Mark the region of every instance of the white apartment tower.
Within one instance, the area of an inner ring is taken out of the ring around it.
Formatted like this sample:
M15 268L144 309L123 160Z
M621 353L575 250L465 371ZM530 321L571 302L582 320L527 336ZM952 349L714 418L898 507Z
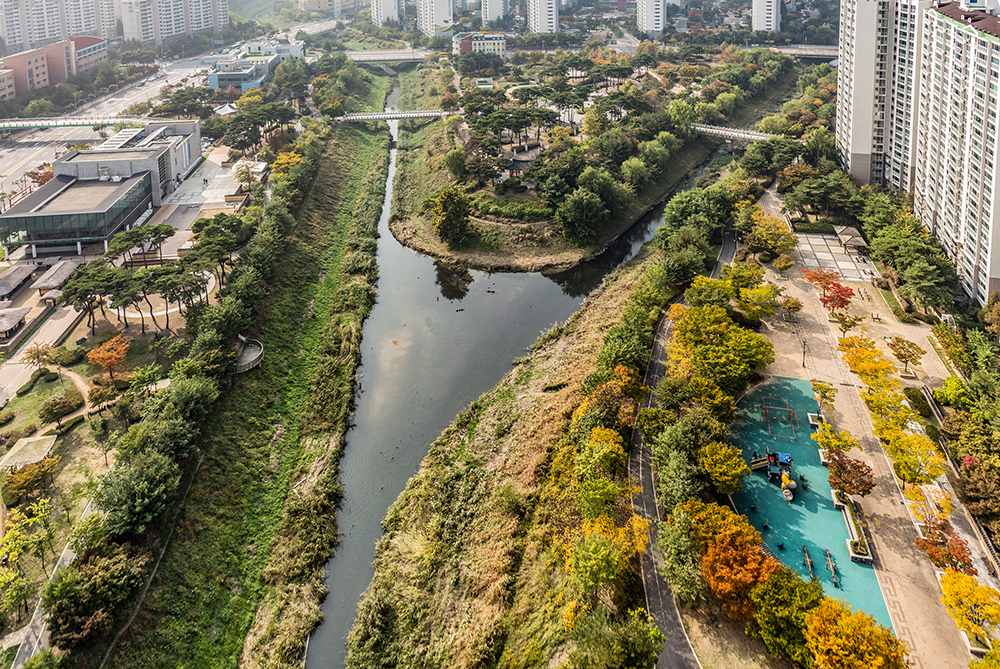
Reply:
M1000 197L1000 157L998 153L1000 118L1000 19L958 2L949 2L927 9L924 14L919 80L922 87L915 127L917 154L913 189L915 214L940 240L953 260L966 292L980 302L985 302L990 292L1000 292Z
M636 5L636 21L638 28L652 38L662 33L666 24L666 8L668 4L666 0L637 0Z
M560 4L560 0L528 0L528 28L530 33L556 33L560 31L559 14Z
M382 26L389 21L399 24L404 15L404 11L402 5L402 0L372 0L371 5L371 19L373 24L377 26Z
M116 0L119 4L125 39L138 41L144 44L158 44L182 37L200 34L221 32L229 25L228 0Z
M482 0L481 7L483 25L485 26L506 16L508 12L508 4L507 0Z
M417 0L417 25L419 30L428 37L444 37L448 38L452 37L454 15L453 0Z
M0 36L4 41L9 53L31 49L78 36L95 36L106 40L116 36L116 24L114 0L0 0Z
M917 73L920 61L920 44L924 10L930 6L932 0L850 0L841 5L841 16L838 79L838 111L836 129L838 151L846 170L861 183L886 184L905 191L911 189L915 167L915 117L920 94Z
M751 7L751 29L755 31L771 31L776 32L781 30L781 18L782 0L752 0Z

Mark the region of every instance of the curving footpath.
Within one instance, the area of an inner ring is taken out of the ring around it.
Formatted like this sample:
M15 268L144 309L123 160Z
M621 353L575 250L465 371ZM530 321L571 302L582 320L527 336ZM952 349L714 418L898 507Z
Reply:
M634 428L632 435L628 461L629 478L639 482L642 491L633 498L633 508L636 513L651 521L650 534L651 547L642 555L641 566L647 609L666 639L656 666L662 669L702 669L685 630L669 583L659 570L655 553L657 540L656 527L659 517L652 472L651 451L643 442L640 429ZM644 377L644 385L652 388L664 375L665 344L672 330L670 321L663 317L658 326L655 335L649 364ZM731 263L734 259L737 245L734 231L728 228L723 231L723 243L712 276L717 278L723 264ZM653 402L649 399L647 407Z

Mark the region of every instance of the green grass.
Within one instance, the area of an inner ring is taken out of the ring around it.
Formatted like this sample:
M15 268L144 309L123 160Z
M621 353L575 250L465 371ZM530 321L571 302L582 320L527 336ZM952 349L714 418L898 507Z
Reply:
M67 389L72 387L72 383L64 377L61 385L59 381L46 382L41 379L37 380L32 390L24 396L14 396L4 410L15 413L15 420L2 427L0 431L4 431L16 429L32 423L37 424L41 429L42 423L38 416L39 409L44 402L53 396L60 395Z
M440 109L440 97L445 93L446 80L442 81L442 76L445 71L432 66L422 66L400 71L399 76L401 88L400 110ZM429 92L432 86L437 88L438 92L435 96Z
M245 19L251 19L255 13L265 11L269 12L275 0L230 0L229 6L230 12Z
M0 669L9 669L12 665L20 645L18 644L0 652Z
M320 574L310 574L305 591L295 590L295 607L257 610L266 597L269 607L281 604L263 573L273 552L283 548L271 541L282 517L290 485L319 455L304 438L301 414L310 396L310 388L321 353L325 328L335 315L349 220L365 185L370 163L387 158L387 134L345 125L335 127L315 183L298 217L298 221L255 334L267 351L260 369L234 378L233 387L219 403L213 421L205 428L205 459L179 517L175 537L169 545L136 623L121 639L109 661L108 667L236 666L248 629L262 640L280 639L243 658L244 662L265 662L267 655L288 652L289 643L300 652L305 636L319 621ZM255 616L276 616L276 629L262 631L252 627ZM333 513L323 517L333 523L331 536L311 538L324 543L327 556L337 539ZM337 459L330 464L335 482Z
M892 311L896 309L902 310L901 306L893 292L890 290L879 289L886 302Z

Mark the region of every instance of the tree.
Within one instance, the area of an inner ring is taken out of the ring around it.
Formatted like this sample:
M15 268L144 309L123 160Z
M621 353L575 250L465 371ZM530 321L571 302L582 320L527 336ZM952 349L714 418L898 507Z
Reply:
M901 337L893 337L888 346L894 357L904 364L903 374L907 373L909 363L917 363L927 352L917 344Z
M815 658L814 669L869 669L874 666L883 669L906 669L909 664L907 660L908 651L905 644L894 636L891 630L882 626L871 616L861 611L852 612L846 603L824 597L818 606L805 615L805 631L807 648Z
M56 421L58 425L61 425L61 418L66 415L76 410L81 404L82 397L78 391L74 394L68 393L58 396L52 397L44 401L39 409L39 418L46 423Z
M784 296L778 305L788 313L788 314L794 318L794 314L802 309L804 306L800 300L791 296Z
M78 669L79 665L75 660L68 656L55 654L51 648L43 648L38 653L26 660L22 667L24 669Z
M838 309L846 309L849 305L854 292L851 288L844 286L838 282L832 282L826 289L820 300L823 305L827 310L832 312Z
M768 282L762 285L751 288L740 289L738 302L740 310L747 318L754 322L759 322L762 318L772 316L776 313L779 305L778 301L781 291L775 284Z
M775 656L786 655L794 662L804 667L810 667L814 658L808 648L805 633L805 616L818 606L824 596L822 585L816 580L805 581L792 569L784 567L751 590L750 597L753 607L753 619L747 630L747 635L762 641L768 652Z
M759 534L751 528L725 529L709 538L701 559L702 573L709 588L715 596L722 600L724 609L731 618L738 620L751 620L753 611L750 596L751 591L783 568L780 562L766 554L761 546Z
M470 202L465 193L454 187L449 187L442 190L434 201L434 216L433 223L435 231L439 237L450 248L456 247L466 236L468 232Z
M33 593L32 584L19 569L7 566L0 566L0 619L6 624L12 615L16 614L19 622L21 618L21 611L22 605L27 612L27 603Z
M945 471L944 460L934 443L927 436L920 434L908 434L898 433L889 441L887 449L889 456L893 459L896 472L906 482L921 485L927 484L932 482Z
M824 297L828 288L834 283L838 282L841 276L840 272L822 268L812 270L803 271L803 279L812 284L822 289Z
M254 163L249 161L241 161L241 163L236 169L235 173L236 179L244 192L250 192L257 179Z
M971 635L989 636L988 630L1000 623L1000 592L979 582L975 577L952 569L947 569L941 580L943 596L942 600L949 614L956 623L959 629Z
M775 269L779 272L784 272L790 269L794 265L794 261L786 254L780 254L772 263Z
M747 247L756 252L765 251L773 255L786 254L790 252L798 242L798 238L792 231L788 224L773 216L767 214L761 210L752 213L753 228L750 235L747 239Z
M850 495L858 495L864 497L872 491L875 485L873 469L865 462L851 458L841 453L833 456L829 464L829 482L832 489Z
M626 182L636 188L643 188L652 176L650 169L644 161L638 157L630 157L621 164L622 174Z
M135 392L142 393L155 384L161 377L161 370L159 365L151 364L136 369L133 373L130 379L130 389Z
M114 378L113 373L125 360L131 341L131 339L123 334L119 334L110 340L100 346L90 350L87 355L90 363L106 370L109 374L110 378Z
M943 515L935 515L926 521L923 536L915 539L916 546L925 551L929 559L937 568L953 570L974 576L978 573L973 563L970 549L967 542L960 537Z
M444 164L453 178L460 181L466 177L466 155L464 151L458 148L449 151L444 158Z
M728 282L732 288L733 292L737 294L744 289L748 289L758 287L763 283L764 269L761 265L749 262L735 262L731 264L723 265L721 270L720 277L722 280Z
M714 487L723 495L730 495L743 489L743 480L750 472L740 450L733 446L718 442L711 442L698 450L698 460L701 467L708 475Z
M611 541L599 533L594 532L585 535L578 540L574 549L572 559L572 570L574 579L581 591L590 595L591 601L596 601L598 594L598 590L603 586L613 581L617 575L618 569L619 555Z
M167 456L153 450L141 450L127 462L108 473L94 496L96 506L107 513L106 529L110 537L142 534L164 508L169 497L177 487L180 477L179 469Z
M811 379L811 388L814 393L816 400L823 415L828 417L833 416L835 399L838 391L836 387L829 383L821 381L817 379Z
M1000 468L991 460L985 459L981 460L975 456L967 455L962 458L960 469L961 476L957 486L959 496L970 513L980 517L988 518L1000 515Z
M733 294L732 286L727 282L702 276L698 276L684 294L685 301L693 307L712 305L723 307L728 306Z
M654 669L665 639L653 620L643 609L631 610L613 618L607 608L600 607L582 614L573 626L572 637L575 642L569 653L569 665L577 667L587 667L591 669L613 669L619 667L626 667L638 669Z
M851 315L845 312L838 313L834 313L833 318L838 322L838 328L841 332L841 336L845 337L849 331L861 323L864 319L863 317Z
M589 244L594 242L599 232L607 223L611 215L599 196L584 188L578 188L568 195L559 206L556 212L555 219L568 239L578 244Z
M658 525L657 535L659 548L664 557L661 570L668 580L675 595L683 602L689 605L693 605L705 600L706 586L699 567L700 545L691 537L691 515L681 508L676 508L666 521Z
M54 364L56 360L56 353L55 348L50 344L37 342L27 347L23 352L21 356L27 366L31 367L37 370L47 365Z

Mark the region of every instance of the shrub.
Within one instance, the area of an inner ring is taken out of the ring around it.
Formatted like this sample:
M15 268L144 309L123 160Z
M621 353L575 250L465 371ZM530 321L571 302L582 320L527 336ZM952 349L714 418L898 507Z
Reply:
M930 439L936 443L939 443L940 437L940 432L936 425L928 422L925 426L925 431L927 435Z
M0 414L0 426L4 425L12 421L15 417L15 413L12 411L2 411Z
M914 323L916 320L913 314L908 313L904 311L901 307L893 305L892 310L895 317L902 323Z
M885 279L880 277L875 279L875 283L877 288L881 290L890 290L890 283Z
M931 418L933 415L930 405L920 390L914 387L905 387L903 392L912 407L924 418Z
M60 436L66 434L86 420L86 416L82 415L74 417L55 429L54 433Z
M71 349L61 346L55 349L56 352L55 363L62 367L69 367L79 363L86 357L86 349L78 346Z
M50 373L47 368L42 367L32 373L31 379L16 391L16 396L23 396L30 392L38 379Z
M940 323L940 319L936 315L932 314L925 314L918 311L914 311L911 315L917 320L921 321L932 326Z
M19 439L30 436L37 431L37 424L31 422L31 424L15 429L0 432L0 443L4 443L8 448Z
M50 372L43 376L42 379L45 383L50 383L54 382L60 378L59 374L54 372Z

